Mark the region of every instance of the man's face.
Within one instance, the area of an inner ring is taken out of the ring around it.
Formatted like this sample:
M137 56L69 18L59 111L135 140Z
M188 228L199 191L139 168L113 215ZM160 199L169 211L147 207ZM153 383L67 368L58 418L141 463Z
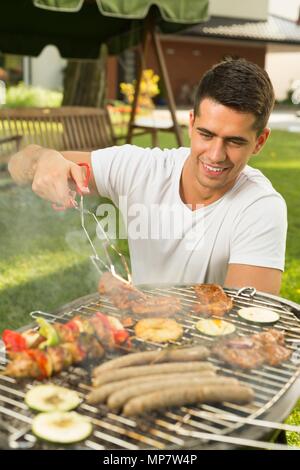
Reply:
M269 134L269 129L264 129L262 133L258 136L253 127L255 116L249 113L241 113L205 97L200 104L199 112L197 116L190 115L190 124L189 133L191 141L190 168L192 177L197 188L200 192L204 189L213 195L220 196L233 186L236 179L247 163L251 155L258 153L264 144Z

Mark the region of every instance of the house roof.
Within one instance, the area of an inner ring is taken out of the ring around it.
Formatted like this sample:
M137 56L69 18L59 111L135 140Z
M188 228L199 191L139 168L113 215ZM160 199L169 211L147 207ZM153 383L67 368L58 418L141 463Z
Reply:
M179 35L228 39L242 40L268 43L287 44L300 45L300 25L290 20L274 15L270 15L266 21L250 20L212 16L207 22L195 25L179 33Z

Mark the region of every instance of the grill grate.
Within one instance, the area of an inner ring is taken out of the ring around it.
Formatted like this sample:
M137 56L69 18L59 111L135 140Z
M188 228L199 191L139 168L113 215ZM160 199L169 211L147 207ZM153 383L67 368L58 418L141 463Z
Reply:
M167 449L186 448L191 445L191 439L175 433L183 424L185 429L222 435L229 434L243 426L245 419L254 419L264 414L280 399L296 379L299 373L300 345L300 309L296 305L272 296L243 292L238 295L236 290L224 289L234 300L234 307L227 317L236 326L238 335L249 335L268 328L247 323L238 317L237 310L244 306L257 306L271 308L281 315L280 321L273 327L285 331L287 345L293 352L290 360L277 367L265 366L248 372L240 369L232 369L213 356L208 359L220 368L223 375L237 378L240 382L251 385L255 392L255 399L251 404L244 406L228 403L216 406L206 405L176 408L162 413L155 413L145 418L132 419L109 412L103 404L97 407L82 403L79 408L79 412L90 417L94 425L94 431L90 438L76 447L88 449L120 449L135 450L145 448L163 450ZM0 376L0 413L5 431L10 433L9 446L14 447L21 441L24 447L33 445L37 448L47 448L47 444L36 443L30 431L31 420L33 415L24 403L24 396L27 390L38 382L18 383L13 378ZM195 324L200 318L190 311L196 299L193 287L170 287L146 288L142 290L151 295L175 295L180 296L184 311L175 317L184 329L184 335L180 342L172 342L176 345L201 343L209 345L214 340L203 335L194 328ZM99 296L95 294L78 306L55 314L36 311L31 314L32 318L42 316L49 321L66 321L77 314L89 316L100 310L105 313L119 317L120 313L108 300L102 299L100 306ZM51 378L51 382L76 390L84 396L90 388L90 370L75 366ZM135 337L133 344L135 350L145 350L161 348L161 344L145 342ZM0 363L0 372L5 366L5 357ZM239 417L234 421L229 421L226 417Z

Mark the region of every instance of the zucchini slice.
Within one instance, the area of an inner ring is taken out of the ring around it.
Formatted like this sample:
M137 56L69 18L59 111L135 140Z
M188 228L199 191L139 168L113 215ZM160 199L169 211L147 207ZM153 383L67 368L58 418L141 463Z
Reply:
M32 432L39 438L49 442L65 444L69 444L81 441L87 438L92 433L92 424L88 418L75 412L66 412L54 411L56 412L41 413L36 416L35 417L32 422Z
M42 385L38 385L32 388L26 393L25 398L25 402L27 406L34 410L42 412L59 411L68 411L73 409L77 407L82 401L80 397L77 392L68 389L63 387L52 384L44 384Z
M237 312L240 317L245 320L252 323L262 324L269 325L276 323L280 319L280 315L276 312L266 308L258 307L246 307L242 308Z
M236 329L234 325L231 323L227 321L219 319L202 319L197 322L195 326L196 328L199 332L209 336L221 336L230 334L234 333Z

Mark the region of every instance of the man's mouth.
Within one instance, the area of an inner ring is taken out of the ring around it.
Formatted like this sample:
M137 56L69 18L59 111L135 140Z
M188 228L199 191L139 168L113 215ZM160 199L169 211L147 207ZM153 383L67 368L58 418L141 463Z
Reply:
M228 168L228 167L213 166L202 162L203 167L206 174L216 176L218 176L224 173Z

